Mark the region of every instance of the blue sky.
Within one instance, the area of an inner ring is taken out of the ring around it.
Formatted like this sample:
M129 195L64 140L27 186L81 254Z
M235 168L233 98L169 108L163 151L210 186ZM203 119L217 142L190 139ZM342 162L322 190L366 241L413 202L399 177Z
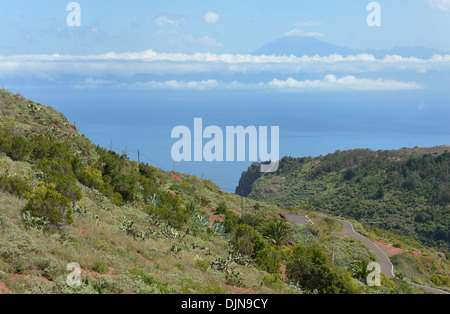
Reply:
M0 11L0 27L2 31L0 49L0 55L51 53L74 54L98 54L110 51L121 52L153 49L160 52L184 52L246 53L253 51L293 30L299 30L303 32L321 34L321 40L353 48L391 48L395 46L418 45L450 51L450 0L379 0L382 10L382 26L373 28L367 26L366 22L368 1L355 0L337 1L262 0L230 1L209 0L205 1L194 0L190 1L180 0L158 1L132 0L127 1L115 0L80 0L82 21L81 27L69 28L66 23L66 6L71 1L55 0L31 1L7 1ZM217 18L204 21L207 12L213 12Z
M379 1L381 8L381 27L368 27L367 22L369 1L354 0L342 1L211 1L148 1L140 0L118 1L77 1L81 8L81 26L70 27L67 22L69 1L45 1L10 2L0 12L1 39L0 44L0 79L4 85L21 89L66 88L73 90L95 90L99 89L145 91L154 90L226 90L319 92L326 91L368 91L417 90L434 88L443 82L434 73L450 74L450 54L441 54L429 59L403 58L393 55L380 60L366 54L350 56L252 56L247 54L272 41L288 35L314 37L327 42L358 49L384 49L396 46L422 46L450 51L450 0L413 0Z
M314 37L326 42L355 49L389 49L395 46L422 46L450 52L450 0L381 0L381 27L368 27L367 22L369 0L288 1L246 0L242 1L154 0L78 0L81 7L81 27L67 26L68 0L4 1L0 14L0 84L6 88L61 111L77 124L81 131L98 144L104 145L113 142L119 152L126 146L132 152L139 150L167 169L171 169L170 148L173 143L169 133L176 125L189 125L196 117L203 117L207 124L228 125L280 125L281 153L296 156L324 154L339 149L370 147L374 149L399 148L410 144L424 146L448 144L449 132L448 123L450 71L450 53L441 52L428 59L390 55L381 59L367 53L345 56L335 54L318 56L254 55L248 54L286 35ZM177 170L213 178L225 187L232 187L241 173L248 165L200 164L177 165Z

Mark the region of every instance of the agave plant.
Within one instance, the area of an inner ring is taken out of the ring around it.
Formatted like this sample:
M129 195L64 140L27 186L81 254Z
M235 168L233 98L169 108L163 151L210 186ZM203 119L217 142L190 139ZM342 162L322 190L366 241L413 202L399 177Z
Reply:
M213 231L217 234L223 236L226 234L226 229L223 223L221 223L217 221L215 221L212 227Z
M196 216L196 220L202 225L206 226L209 225L210 221L209 219L206 215L198 214Z
M156 199L156 194L154 194L150 197L151 198L147 200L148 204L152 205L154 209L155 208L160 204L160 201Z
M188 203L187 202L186 207L185 205L187 211L190 216L194 216L196 213L197 212L195 204L192 201Z

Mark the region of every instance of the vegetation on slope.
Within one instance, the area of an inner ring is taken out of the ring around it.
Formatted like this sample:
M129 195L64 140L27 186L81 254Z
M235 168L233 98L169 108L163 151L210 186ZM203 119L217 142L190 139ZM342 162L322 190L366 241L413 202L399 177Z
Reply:
M365 149L338 152L315 158L294 158L286 157L281 160L278 172L255 175L260 166L254 163L242 177L237 192L259 201L264 200L280 206L301 208L311 211L317 211L355 218L359 221L399 234L415 237L423 244L434 246L446 251L449 249L450 235L450 147L438 147L432 152L423 152L419 149L394 151L373 151Z
M129 159L125 153L119 154L94 145L59 113L52 109L0 89L0 292L33 293L287 293L387 293L420 292L409 287L401 280L383 278L383 287L368 288L358 277L351 278L350 264L356 260L374 259L362 244L334 236L335 221L326 219L310 229L294 226L279 218L279 207L222 192L213 182L182 174L168 173L144 163L138 163ZM67 263L77 262L83 271L81 287L73 288L67 285Z

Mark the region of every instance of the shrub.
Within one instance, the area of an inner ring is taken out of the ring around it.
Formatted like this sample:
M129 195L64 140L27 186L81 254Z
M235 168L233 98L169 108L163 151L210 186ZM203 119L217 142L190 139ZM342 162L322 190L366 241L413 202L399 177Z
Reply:
M450 282L450 278L442 275L434 274L430 277L430 279L435 285L440 286L449 286Z
M298 245L293 248L290 258L287 264L287 269L286 273L288 278L293 281L298 283L302 287L312 291L316 289L319 293L326 294L342 294L357 293L356 289L349 274L342 274L333 269L328 259L326 254L318 244L313 244L310 246L306 246Z
M31 147L29 142L22 138L18 136L14 136L5 130L0 131L0 152L4 152L7 156L16 161L24 161L31 152Z
M107 274L108 272L108 266L104 263L100 261L96 261L93 266L93 271L102 274Z
M98 190L101 190L104 183L102 178L102 174L100 170L92 168L93 167L84 167L80 181L83 184L91 188L94 188Z
M205 272L209 269L210 265L210 263L208 261L204 260L197 260L195 264L195 267L199 269L203 272Z
M123 204L123 198L121 194L119 193L114 193L111 197L111 201L117 206L121 207Z
M39 169L44 173L45 181L54 184L56 191L57 191L69 199L74 202L80 200L82 196L80 188L77 186L77 182L72 170L72 165L68 162L63 160L47 159L45 158L39 161Z
M280 290L284 288L285 286L285 284L280 280L279 276L275 275L264 275L264 277L262 281L262 284L265 286L275 290Z
M157 197L159 202L157 206L149 208L149 213L157 218L165 221L171 226L178 229L182 229L187 219L188 214L186 209L181 206L182 200L179 196L175 196L168 192L160 192Z
M216 212L220 214L225 214L228 209L227 205L225 201L221 201L218 205L216 209Z
M17 176L13 175L4 174L0 176L0 188L10 193L18 196L28 198L32 191L32 189L30 185L29 182Z
M65 223L73 223L72 214L72 210L70 204L69 199L57 192L54 184L45 184L40 181L38 189L34 190L30 199L26 205L22 210L23 213L28 213L33 217L45 217L53 226L59 226Z
M258 252L262 250L266 247L266 243L263 238L261 234L250 226L244 224L240 224L236 229L233 242L235 247L236 251L242 254L254 257L258 254Z
M280 254L276 251L270 246L267 246L267 247L259 251L256 256L255 261L258 267L263 270L269 273L274 274L281 274L281 261Z
M230 234L234 232L236 228L239 224L240 219L239 215L238 215L231 211L227 211L225 214L225 219L224 223L225 227L225 231Z

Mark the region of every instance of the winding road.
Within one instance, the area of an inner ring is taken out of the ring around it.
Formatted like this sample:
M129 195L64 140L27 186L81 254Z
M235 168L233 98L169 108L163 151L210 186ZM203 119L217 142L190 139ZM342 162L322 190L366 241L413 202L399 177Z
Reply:
M354 231L353 225L348 221L337 219L343 225L343 229L345 233L356 240L360 241L367 247L371 249L374 253L380 265L381 271L389 278L395 277L394 271L394 267L392 263L386 254L374 243L365 237L360 235ZM448 292L438 289L417 284L410 282L407 283L412 286L421 288L426 291L436 294L450 294ZM305 215L286 215L287 219L294 223L297 221L303 221ZM294 216L299 216L295 218Z
M353 225L349 222L342 220L338 220L343 226L344 232L348 234L351 237L362 242L365 246L371 249L374 253L377 259L379 264L380 264L381 270L389 279L395 277L393 264L387 256L378 246L368 239L360 235L354 231Z

